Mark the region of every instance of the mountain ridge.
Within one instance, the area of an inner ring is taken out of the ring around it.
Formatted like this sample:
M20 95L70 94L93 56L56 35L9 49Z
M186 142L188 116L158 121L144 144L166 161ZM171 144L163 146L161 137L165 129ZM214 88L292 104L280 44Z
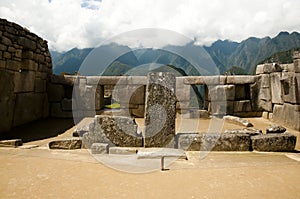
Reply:
M253 73L257 64L262 63L262 62L276 53L289 50L300 47L300 34L296 32L289 33L284 30L273 38L269 37L269 36L261 38L254 37L250 37L240 42L228 40L218 40L209 46L203 46L203 47L211 57L222 75L227 72L226 71L238 68L248 74ZM54 73L57 74L64 72L73 73L78 70L81 64L89 52L91 52L92 48L82 49L75 48L63 53L58 53L54 51L50 51L54 58L53 59ZM188 64L171 55L167 55L166 53L155 50L146 50L146 51L135 53L140 55L139 59L149 62L159 62L165 64L175 64L179 65L181 64L188 65ZM123 57L124 61L116 60L120 62L120 67L123 65L130 69L142 63L137 63L131 55L131 57ZM110 63L114 65L114 72L118 67L116 64ZM196 48L198 46L194 45L190 49ZM176 49L180 47L172 47ZM183 49L178 49L182 51Z

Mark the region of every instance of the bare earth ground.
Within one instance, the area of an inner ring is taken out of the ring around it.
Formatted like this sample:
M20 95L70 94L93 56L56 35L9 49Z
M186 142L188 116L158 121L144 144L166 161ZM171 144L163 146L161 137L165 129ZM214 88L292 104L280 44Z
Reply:
M73 131L74 127L63 133L57 133L57 128L48 134L58 135L58 136L25 143L25 145L37 144L39 148L27 149L0 148L0 172L1 176L0 187L0 198L300 198L300 153L294 153L225 152L212 152L201 160L199 152L188 152L189 160L178 160L172 164L167 166L168 171L156 171L140 174L135 174L114 170L98 162L85 150L64 151L47 149L47 143L51 140L71 136ZM201 132L206 131L209 127L209 120L202 120L197 128L193 126L199 120L184 120L183 122L178 120L177 124L183 123L183 126L177 125L177 131L191 131L196 129ZM262 118L249 118L256 128L264 130L271 122ZM244 128L235 124L225 123L223 129L230 128ZM49 130L59 121L53 121L45 127ZM287 129L292 133L297 135L299 140L299 132ZM144 120L137 120L137 124L142 124ZM22 129L25 131L30 130L30 126ZM298 139L296 150L300 149Z

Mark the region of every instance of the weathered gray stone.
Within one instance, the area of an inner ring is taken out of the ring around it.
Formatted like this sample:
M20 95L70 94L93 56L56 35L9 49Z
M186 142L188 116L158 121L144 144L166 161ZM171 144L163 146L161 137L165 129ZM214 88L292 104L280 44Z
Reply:
M54 75L54 74L50 76L50 82L54 84L58 84L65 85L73 86L74 82L76 78L76 76L74 77L75 76L70 76L64 75L66 76L60 75Z
M14 91L15 93L20 92L33 92L35 87L35 73L31 71L23 71L19 72L15 72L14 77Z
M110 147L109 150L109 154L113 154L124 155L136 154L138 152L138 148L130 147Z
M91 153L94 154L107 154L109 150L109 145L105 143L93 143L91 146Z
M274 72L281 72L282 70L281 68L278 64L274 63L269 63L265 64L262 64L257 66L256 70L256 74L268 74Z
M229 84L243 84L241 85L247 84L251 84L255 82L256 82L256 76L244 75L234 75L232 76L227 76L227 78L226 83Z
M225 116L222 118L226 120L226 121L241 125L248 127L252 127L253 125L251 122L245 119L239 118L240 117L225 115L227 116Z
M175 135L176 101L175 90L175 84L176 80L174 75L170 73L154 73L150 72L148 75L148 82L146 92L146 103L145 126L145 147L161 147L174 146L173 142Z
M283 96L284 102L286 102L294 104L300 104L300 94L299 96L300 88L300 75L297 75L297 73L284 73L283 72L281 81L283 85Z
M262 133L262 131L258 129L252 128L246 128L242 129L228 129L224 131L224 133L237 134L248 134L250 136L261 135Z
M299 56L296 60L295 58L294 61L292 65L293 67L290 68L289 72L293 72L300 73L300 61Z
M280 123L283 123L297 130L300 130L300 105L294 105L286 103L283 104L285 105L275 105L274 108L273 117L274 121L276 121Z
M22 140L20 139L13 139L11 140L0 140L0 147L17 147L22 145Z
M177 134L177 141L178 139L177 145L179 149L181 149L189 151L249 151L250 147L250 137L249 135L244 133L238 134L233 134L225 133L227 134L211 133L202 133L200 134L196 133L190 134L192 133L180 134L181 133Z
M37 71L38 67L38 65L35 61L28 59L24 59L26 60L22 60L22 69L24 70Z
M138 150L137 154L137 158L140 159L147 159L156 158L167 157L171 157L187 159L187 157L185 151L181 149L167 148L142 148Z
M226 84L226 76L187 76L189 77L184 77L184 84L191 85L191 84L200 85L222 85Z
M264 111L262 114L262 118L267 119L269 119L269 112Z
M96 143L107 143L111 146L130 147L142 147L142 138L137 133L137 126L134 119L128 117L120 116L116 116L96 115L94 123L94 129L87 133L83 134L83 141L86 147L90 148L91 144Z
M272 99L271 98L272 103L279 104L283 104L282 92L281 85L281 73L271 73L270 76L271 89L271 93Z
M293 135L288 133L284 133L280 134L270 134L254 136L251 137L252 142L252 146L253 150L259 151L276 152L290 152L294 151L295 146L296 142L296 136Z
M284 127L279 125L274 124L270 126L266 129L266 134L277 133L284 133L286 131L286 127L285 129Z
M68 138L64 139L56 140L49 142L49 149L61 149L68 150L77 149L81 149L82 143L82 142L81 138Z
M22 46L26 49L35 50L36 48L36 43L33 41L25 37L19 37L18 40L18 44Z

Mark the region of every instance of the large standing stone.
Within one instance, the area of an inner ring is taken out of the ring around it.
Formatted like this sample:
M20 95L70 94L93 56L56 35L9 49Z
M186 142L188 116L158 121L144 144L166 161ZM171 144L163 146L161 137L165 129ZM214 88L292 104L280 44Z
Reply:
M83 134L83 142L86 148L90 148L93 143L107 143L111 146L130 147L142 147L142 138L137 133L137 126L134 119L129 117L119 116L97 115L95 115L94 125L89 127L90 132Z
M170 73L163 73L161 72L157 73L150 72L148 75L148 82L146 90L146 100L145 123L145 147L166 147L168 146L173 147L174 145L173 141L175 136L175 126L176 110L176 106L175 85L176 79L174 75Z

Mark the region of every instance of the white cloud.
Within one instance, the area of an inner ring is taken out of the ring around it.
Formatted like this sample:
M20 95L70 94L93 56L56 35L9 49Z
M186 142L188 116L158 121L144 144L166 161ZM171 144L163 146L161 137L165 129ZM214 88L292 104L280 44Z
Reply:
M75 47L83 48L96 46L100 42L113 36L124 32L142 28L162 28L172 30L180 33L192 38L196 38L198 44L209 44L218 39L227 39L240 41L251 36L261 37L268 36L273 37L281 31L300 31L300 23L298 19L300 18L300 1L296 0L268 0L264 1L258 0L183 0L102 0L32 0L28 1L20 0L0 0L0 17L13 21L29 29L49 41L49 46L53 49L62 51Z

